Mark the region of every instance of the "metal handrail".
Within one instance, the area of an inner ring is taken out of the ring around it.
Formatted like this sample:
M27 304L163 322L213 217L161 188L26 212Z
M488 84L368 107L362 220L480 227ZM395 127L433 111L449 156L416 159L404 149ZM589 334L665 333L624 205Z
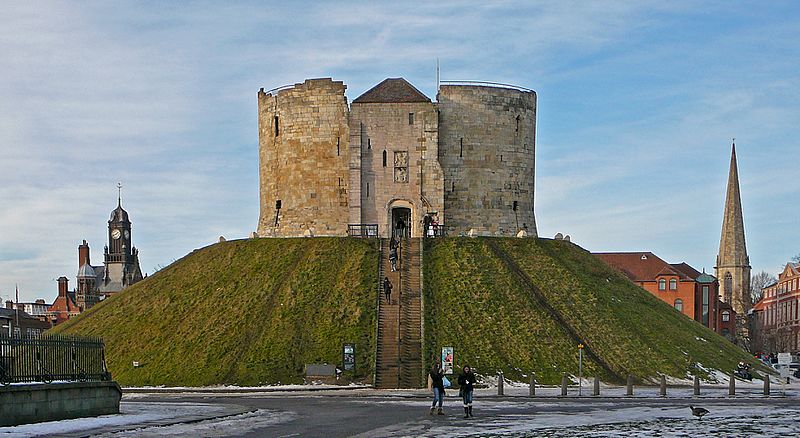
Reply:
M266 94L271 94L275 92L281 91L287 89L292 88L296 85L294 84L287 84L289 85L285 85L274 88L264 92Z
M464 85L485 85L499 88L503 88L514 89L519 91L530 92L535 92L535 90L511 84L498 83L494 82L478 81L457 80L453 81L440 81L440 84L457 85L463 84Z

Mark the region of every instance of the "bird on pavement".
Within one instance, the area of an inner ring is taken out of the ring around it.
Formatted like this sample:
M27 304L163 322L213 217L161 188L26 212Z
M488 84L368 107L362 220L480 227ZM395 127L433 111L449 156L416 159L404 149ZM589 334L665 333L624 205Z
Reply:
M690 409L692 410L692 414L700 419L705 415L709 413L710 412L706 409L701 407L694 407L690 405Z

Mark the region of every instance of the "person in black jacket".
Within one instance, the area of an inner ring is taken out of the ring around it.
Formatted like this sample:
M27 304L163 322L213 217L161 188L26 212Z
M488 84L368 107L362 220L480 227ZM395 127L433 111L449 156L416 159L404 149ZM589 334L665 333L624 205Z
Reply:
M473 416L472 409L472 405L474 385L476 381L476 378L471 368L467 364L463 368L463 372L459 375L458 380L460 391L459 391L463 401L464 413L464 417L465 419Z
M445 393L444 384L443 382L444 374L440 363L436 362L429 373L431 379L434 398L430 411L430 415L433 415L436 407L438 401L438 415L444 415L442 406Z
M387 275L384 280L383 285L384 293L388 304L391 304L391 293L393 288L392 284Z

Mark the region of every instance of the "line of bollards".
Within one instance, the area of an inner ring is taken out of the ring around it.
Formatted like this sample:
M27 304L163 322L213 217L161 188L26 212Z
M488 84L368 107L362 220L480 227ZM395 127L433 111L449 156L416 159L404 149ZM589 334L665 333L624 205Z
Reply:
M626 381L626 397L634 397L634 383L635 377L632 375L628 375ZM569 379L565 373L562 377L560 385L560 394L563 398L568 395L568 389ZM660 375L659 397L667 397L667 384L666 375ZM529 393L529 397L536 397L536 385L537 385L535 373L530 374ZM732 397L736 395L736 389L735 376L732 372L729 379L728 396ZM502 373L498 373L497 396L504 396L504 377ZM698 397L701 393L701 389L699 376L694 376L693 381L693 396ZM593 385L592 396L600 396L600 379L597 377L593 377ZM767 375L764 379L763 393L766 397L770 395L770 382Z

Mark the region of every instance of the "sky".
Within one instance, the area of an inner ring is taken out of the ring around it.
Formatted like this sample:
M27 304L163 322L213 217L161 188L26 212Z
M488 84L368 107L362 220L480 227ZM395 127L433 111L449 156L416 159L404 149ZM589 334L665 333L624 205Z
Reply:
M552 237L560 231L589 251L651 251L672 264L683 261L712 273L718 249L732 138L735 138L748 250L753 270L776 274L789 259L800 252L800 186L797 179L800 124L800 6L795 2L694 1L422 2L180 2L142 1L30 2L5 2L0 13L0 298L11 299L18 284L21 301L56 298L58 277L67 276L74 288L77 271L77 246L86 238L92 249L92 264L101 264L109 214L117 205L117 182L122 182L122 205L129 213L143 271L150 274L218 238L245 238L256 229L258 217L257 91L325 76L346 82L349 102L387 77L403 77L435 100L437 58L443 80L478 80L514 84L538 91L535 212L540 237Z

